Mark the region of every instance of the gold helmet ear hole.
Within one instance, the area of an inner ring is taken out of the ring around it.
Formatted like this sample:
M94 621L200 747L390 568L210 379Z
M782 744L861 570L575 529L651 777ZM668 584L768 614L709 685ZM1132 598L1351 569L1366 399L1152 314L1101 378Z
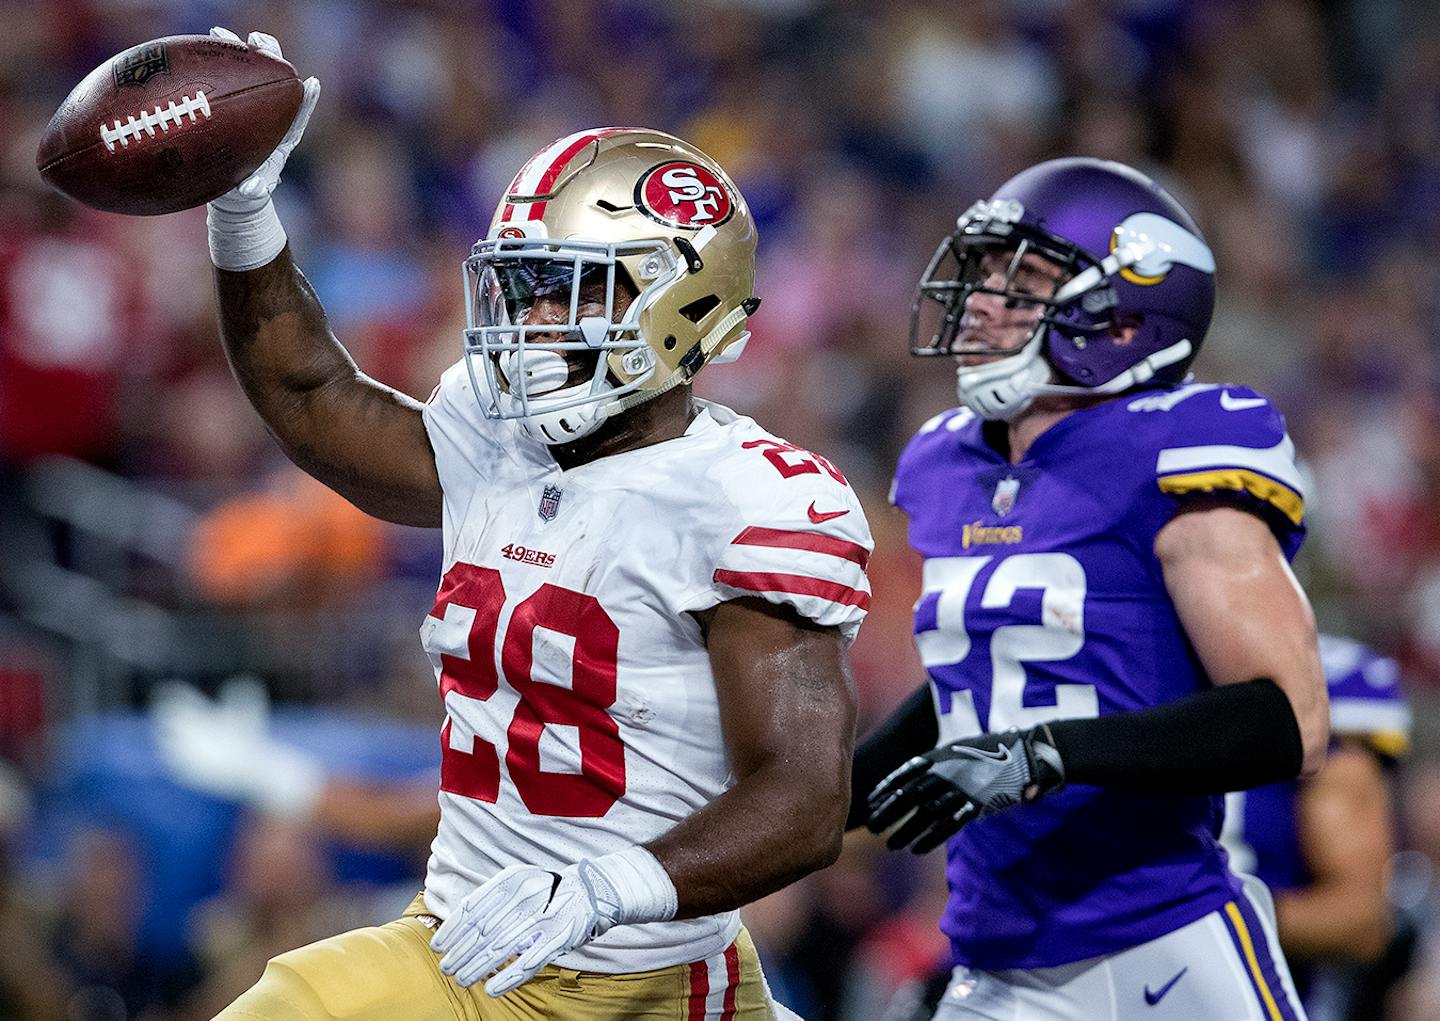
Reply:
M677 342L675 336L669 335L664 339L663 344L667 351L675 349Z
M716 295L712 294L701 297L679 309L679 314L693 323L697 324L720 304L720 298Z

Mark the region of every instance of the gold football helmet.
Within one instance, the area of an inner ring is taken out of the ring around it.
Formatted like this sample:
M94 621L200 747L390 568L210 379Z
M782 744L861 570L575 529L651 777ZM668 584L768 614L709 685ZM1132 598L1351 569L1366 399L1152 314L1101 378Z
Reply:
M753 295L756 231L748 206L726 173L702 151L668 134L639 128L602 128L575 133L545 146L520 169L499 205L487 236L476 244L464 265L467 296L466 361L486 417L519 420L528 433L546 444L568 443L591 432L609 417L689 381L705 363L735 361L749 337L745 321L760 303ZM568 321L528 322L527 318L541 296L569 307ZM589 378L572 383L577 354L590 353L595 363ZM617 289L622 283L634 298L616 322Z

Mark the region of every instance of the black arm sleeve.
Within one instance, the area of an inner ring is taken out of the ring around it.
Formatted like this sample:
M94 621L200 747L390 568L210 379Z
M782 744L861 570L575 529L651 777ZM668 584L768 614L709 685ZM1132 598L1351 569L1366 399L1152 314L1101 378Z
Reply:
M1271 679L1263 678L1243 683L1219 686L1158 707L1089 719L1060 721L1047 725L1063 764L1066 782L1118 788L1151 793L1219 794L1297 778L1302 767L1304 745L1289 697Z
M872 789L892 771L913 757L932 750L939 741L939 726L928 682L908 696L904 702L857 746L852 765L850 808L846 823L846 831L862 826L868 814L867 798Z

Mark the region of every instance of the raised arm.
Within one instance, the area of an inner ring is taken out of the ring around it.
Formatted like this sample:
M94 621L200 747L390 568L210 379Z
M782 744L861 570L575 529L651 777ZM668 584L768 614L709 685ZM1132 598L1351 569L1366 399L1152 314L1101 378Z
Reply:
M238 272L215 269L219 326L229 362L244 392L284 450L297 465L371 515L400 524L435 527L441 523L442 496L433 453L422 421L421 403L364 375L328 328L324 312L309 283L293 263L288 246L271 261L256 269Z
M287 159L299 142L321 91L317 79L306 80L302 105L285 137L256 173L208 207L209 246L214 265L220 330L230 365L247 396L289 457L301 468L373 516L401 524L439 526L443 497L419 402L363 375L328 327L322 306L291 258L285 233L270 199ZM280 48L274 37L252 32L246 44L280 59ZM236 35L218 27L211 34L239 43Z

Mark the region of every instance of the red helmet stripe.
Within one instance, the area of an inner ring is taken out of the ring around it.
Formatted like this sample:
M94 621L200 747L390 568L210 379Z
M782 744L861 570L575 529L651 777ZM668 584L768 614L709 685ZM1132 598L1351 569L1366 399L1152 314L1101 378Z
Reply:
M576 154L598 138L598 134L590 133L584 135L577 139L564 149L554 160L541 178L536 189L535 194L547 194L554 185L564 168Z
M540 179L534 190L534 194L547 195L571 159L599 137L598 133L584 133L574 140L557 155ZM531 204L528 220L542 219L547 202L542 201Z
M621 132L643 130L625 127L608 127L575 133L550 143L531 157L515 176L507 190L507 196L548 194L570 161L589 144L602 137ZM543 217L547 203L540 201L527 203L526 219L537 220ZM514 203L507 202L501 214L502 223L510 221L514 215ZM536 176L540 166L546 168Z

